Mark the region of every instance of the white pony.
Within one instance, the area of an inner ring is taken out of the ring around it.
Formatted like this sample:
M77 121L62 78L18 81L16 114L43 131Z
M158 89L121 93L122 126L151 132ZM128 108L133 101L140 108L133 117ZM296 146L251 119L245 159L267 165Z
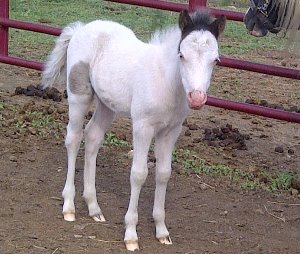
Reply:
M74 204L75 188L74 184L75 162L82 138L84 133L85 143L84 188L83 196L89 209L89 214L95 221L106 221L97 201L95 183L96 158L99 149L103 141L105 132L110 126L117 113L124 113L131 117L133 128L133 159L130 178L131 188L130 202L125 218L125 234L124 241L128 250L134 250L139 249L136 227L138 222L138 200L142 186L148 174L147 163L147 154L153 138L155 139L156 171L156 186L153 213L156 229L156 236L162 244L172 244L165 222L165 199L167 184L171 174L171 157L174 146L190 108L200 108L205 104L207 96L206 92L209 86L213 68L219 58L217 38L224 29L225 25L225 17L214 18L204 11L199 11L191 15L186 11L182 11L179 18L179 26L155 34L149 43L145 43L136 38L131 30L115 22L98 20L85 25L79 23L75 23L65 28L57 41L54 49L50 55L43 73L43 87L52 86L57 81L67 81L67 86L69 109L69 120L65 142L68 156L68 167L66 183L62 194L64 199L63 212L65 221L75 221L75 208ZM83 132L83 125L85 116L94 97L96 98L96 111Z

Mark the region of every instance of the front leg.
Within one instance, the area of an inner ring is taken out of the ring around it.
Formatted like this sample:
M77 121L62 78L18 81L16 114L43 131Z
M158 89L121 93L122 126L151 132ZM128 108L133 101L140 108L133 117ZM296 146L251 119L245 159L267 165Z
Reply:
M138 202L141 189L145 181L148 174L147 161L147 157L149 149L153 136L154 131L152 127L148 125L144 123L134 123L133 128L133 159L130 178L131 192L128 210L125 216L125 235L124 240L127 250L133 251L139 249L137 232L136 228L138 221Z
M155 141L156 168L156 182L155 197L153 211L153 217L155 222L156 230L156 238L163 244L172 244L171 238L170 238L168 230L165 224L165 200L166 194L167 184L171 175L171 168L172 152L176 141L178 137L181 130L181 125L177 126L171 130L169 129L163 131L156 136Z

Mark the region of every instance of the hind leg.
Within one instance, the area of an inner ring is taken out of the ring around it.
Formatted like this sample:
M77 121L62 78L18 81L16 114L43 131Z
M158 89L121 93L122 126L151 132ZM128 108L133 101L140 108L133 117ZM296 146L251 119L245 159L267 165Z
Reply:
M95 183L96 160L98 151L103 141L106 130L110 127L115 115L113 111L108 108L98 100L96 110L87 126L86 126L84 134L85 136L85 156L84 179L84 191L83 196L86 202L89 211L89 215L96 221L106 221L99 206L97 201Z
M75 221L75 204L74 206L75 188L74 182L75 174L75 167L76 159L80 146L83 134L83 126L85 115L87 112L91 103L93 96L92 94L87 95L77 95L69 93L68 101L69 103L69 122L67 128L67 133L65 143L67 150L68 160L68 164L67 175L65 185L63 190L62 195L64 199L63 209L64 219L68 221Z

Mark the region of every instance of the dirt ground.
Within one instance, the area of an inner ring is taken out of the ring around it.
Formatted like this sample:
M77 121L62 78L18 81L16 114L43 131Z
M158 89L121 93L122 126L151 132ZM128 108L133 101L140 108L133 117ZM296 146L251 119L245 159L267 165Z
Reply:
M2 116L0 128L0 205L0 253L121 253L126 253L122 242L124 230L123 220L129 200L129 184L130 160L127 155L130 148L125 146L106 146L101 149L97 161L97 177L96 181L99 201L107 222L102 224L93 222L87 215L87 209L81 197L83 172L83 149L80 150L76 168L76 185L77 189L76 204L77 220L73 223L63 221L61 212L62 206L61 192L64 184L66 170L66 152L64 147L63 138L67 116L67 103L65 99L59 102L21 95L14 95L15 87L40 84L39 72L0 64L0 100L10 107L5 106L0 112ZM290 190L282 192L268 192L261 189L253 190L241 189L239 183L231 181L224 177L205 175L186 174L178 164L174 163L174 168L168 188L166 207L166 217L173 244L169 246L162 246L155 240L153 220L151 216L154 186L154 169L150 168L148 177L140 198L138 231L140 239L141 253L190 253L275 253L300 253L300 198L296 191L292 196ZM206 106L202 111L193 111L188 118L177 144L177 148L187 148L197 153L200 157L213 164L219 163L248 172L300 171L300 125L220 109ZM299 81L222 68L218 67L213 80L211 94L242 101L249 99L282 105L288 109L293 106L300 107ZM37 110L49 110L63 125L63 131L40 135L36 130L21 126L16 130L17 119L22 116L29 106ZM221 128L228 124L238 129L241 134L248 137L245 141L246 149L235 149L220 143L210 146L203 138L205 129ZM244 58L255 58L259 61L300 68L300 62L282 52L266 52L262 51ZM112 129L116 136L131 142L130 121L121 117L114 122ZM281 151L275 151L275 147L281 147Z

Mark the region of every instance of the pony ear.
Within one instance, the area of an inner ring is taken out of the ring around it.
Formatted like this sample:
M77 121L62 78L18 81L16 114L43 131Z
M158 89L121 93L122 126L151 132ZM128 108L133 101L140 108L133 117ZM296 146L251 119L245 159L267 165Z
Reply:
M224 15L222 15L215 19L215 20L211 25L213 34L218 38L221 33L225 30L226 18Z
M188 25L192 25L193 23L193 22L187 10L184 10L180 12L179 21L179 26L182 32Z

